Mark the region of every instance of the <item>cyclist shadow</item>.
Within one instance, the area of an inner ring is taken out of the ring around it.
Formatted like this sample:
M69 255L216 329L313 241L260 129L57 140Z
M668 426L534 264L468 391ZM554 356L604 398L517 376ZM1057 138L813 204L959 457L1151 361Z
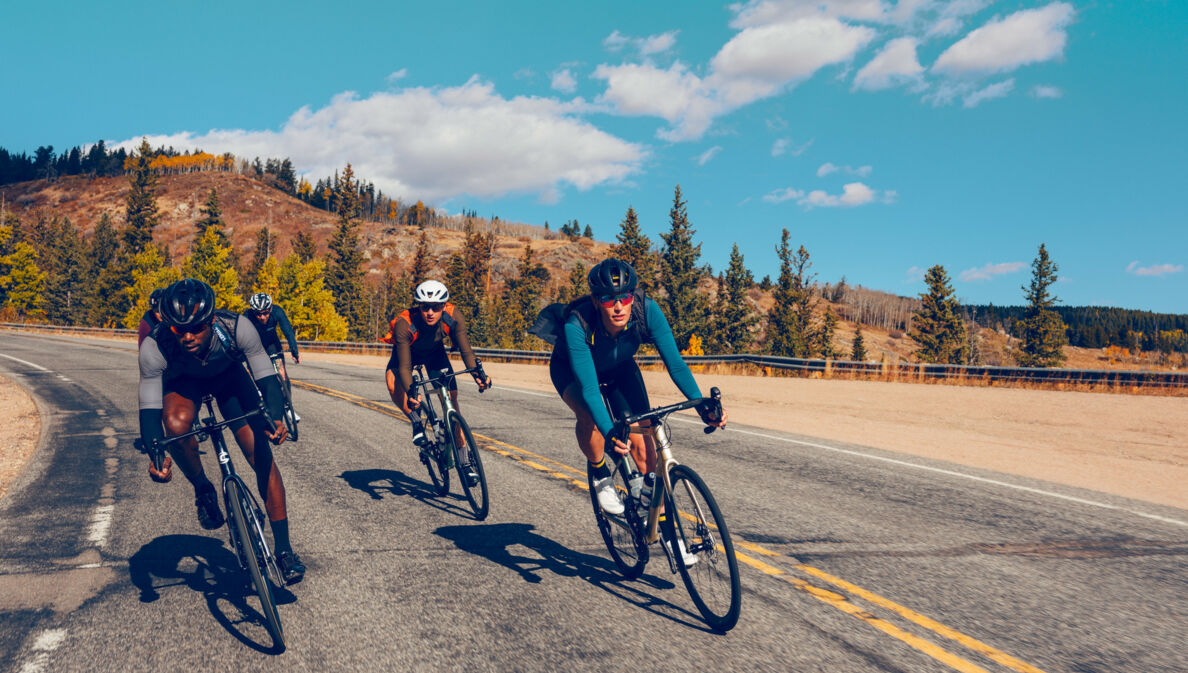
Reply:
M400 471L377 468L373 469L345 471L338 476L354 489L364 492L374 500L383 500L385 495L396 496L407 496L441 511L472 519L475 518L462 496L452 493L442 496L437 495L431 484L412 478Z
M233 552L217 538L192 535L167 535L156 538L143 546L129 559L129 579L140 591L140 601L146 603L160 599L159 590L182 585L203 595L213 617L233 636L247 646L264 654L279 654L285 650L273 643L270 647L255 641L240 628L240 624L254 624L264 631L268 641L264 616L246 602L247 597L255 595L246 574L242 571ZM293 603L297 598L285 588L273 587L274 597L278 605ZM237 614L227 614L222 603L229 604Z
M645 574L635 581L624 580L611 560L573 550L551 539L534 532L535 525L524 523L504 523L487 525L447 526L436 529L434 533L454 543L459 549L487 559L515 571L527 582L534 584L542 582L541 573L546 571L562 577L578 577L592 585L642 609L680 624L708 632L698 615L662 599L654 592L676 588L673 583L661 578ZM521 555L511 552L516 545L530 550L535 554Z

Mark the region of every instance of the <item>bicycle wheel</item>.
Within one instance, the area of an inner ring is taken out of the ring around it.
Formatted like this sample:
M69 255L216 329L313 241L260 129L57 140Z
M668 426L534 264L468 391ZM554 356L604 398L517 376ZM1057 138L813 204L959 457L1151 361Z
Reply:
M455 432L450 432L449 440L455 457L455 465L465 495L474 512L476 520L484 520L489 514L489 495L487 481L480 453L467 423L457 411L451 411L449 418L449 427L461 430L466 447L457 446L457 437ZM478 480L474 487L470 485L466 478L463 465L464 452L463 447L468 452L471 465L478 476Z
M240 560L245 565L261 605L261 610L274 645L281 650L285 649L284 636L271 586L260 563L267 557L264 540L259 535L259 529L252 513L252 505L249 500L250 495L239 480L232 478L225 482L225 497L230 525L240 545Z
M678 559L677 563L682 579L694 603L710 627L725 632L737 624L741 607L741 592L739 572L733 545L726 523L712 494L696 472L684 465L677 465L670 473L672 491L666 500L667 522L666 526L669 538L682 541L687 552L695 556L698 562L688 567Z
M621 462L612 473L615 487L625 501L625 510L623 514L615 515L606 513L599 504L593 482L593 474L588 471L589 494L597 524L609 554L623 576L628 579L635 579L641 575L648 559L648 547L644 538L644 523L635 502L627 498L627 470L625 462Z
M436 495L443 496L448 493L450 484L449 461L449 449L433 431L432 425L428 421L422 412L420 416L428 445L420 448L419 457L429 473Z

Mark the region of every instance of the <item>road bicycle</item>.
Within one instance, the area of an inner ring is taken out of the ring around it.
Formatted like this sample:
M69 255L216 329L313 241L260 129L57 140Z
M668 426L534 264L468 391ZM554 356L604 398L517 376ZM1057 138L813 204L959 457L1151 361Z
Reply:
M285 649L284 635L272 589L285 585L275 557L264 534L265 514L243 481L235 471L223 434L223 429L236 422L260 415L272 426L264 406L237 417L217 422L212 405L213 396L207 395L201 400L207 411L207 416L201 419L201 429L155 441L148 451L155 467L161 469L165 448L169 445L196 436L199 442L209 439L214 447L222 475L222 490L231 545L241 567L247 574L260 603L262 613L275 647L281 650Z
M284 357L283 351L269 354L272 365L281 383L282 398L284 407L282 418L288 432L289 440L298 441L298 418L294 409L292 401L291 383L287 375L287 370L283 365Z
M646 478L637 470L634 460L610 450L605 453L614 461L613 475L615 488L624 504L624 513L617 515L609 514L600 507L593 483L595 477L588 471L589 492L598 527L614 563L626 578L633 579L641 575L649 558L651 544L663 539L662 549L672 573L679 573L695 605L708 625L718 631L726 631L736 626L741 608L740 577L732 540L722 513L708 487L694 470L674 459L666 417L672 413L706 404L714 405L721 414L720 391L712 387L711 397L685 401L621 419L615 423L610 436L625 440L628 433L650 433L655 441L657 456L655 479L649 494ZM651 427L640 428L637 424L649 420ZM707 434L717 428L706 427Z
M422 402L414 413L420 415L425 435L424 445L420 449L420 460L426 466L438 496L445 496L450 490L450 469L456 469L464 494L472 509L477 520L484 520L489 514L489 495L487 481L480 454L468 424L454 405L448 392L448 380L463 374L476 374L483 379L488 378L477 358L475 367L456 372L444 368L429 375L424 365L416 365L413 374L413 382L408 394L421 397ZM466 475L467 467L471 468L477 477L472 484ZM460 433L465 446L457 444ZM419 396L418 390L426 394Z

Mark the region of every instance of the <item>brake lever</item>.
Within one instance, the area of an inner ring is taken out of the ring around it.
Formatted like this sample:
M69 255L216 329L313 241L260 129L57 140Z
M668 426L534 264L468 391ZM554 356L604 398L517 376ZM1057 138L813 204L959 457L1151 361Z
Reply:
M721 399L721 393L718 387L712 387L710 393L710 398L716 406L717 415L720 419L722 410ZM717 426L706 426L703 430L704 434L708 435L719 429Z

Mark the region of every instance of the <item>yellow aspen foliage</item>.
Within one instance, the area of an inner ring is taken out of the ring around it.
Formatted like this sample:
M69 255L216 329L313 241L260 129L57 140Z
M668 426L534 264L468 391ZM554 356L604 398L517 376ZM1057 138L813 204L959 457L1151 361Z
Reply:
M684 350L680 351L682 355L693 356L701 356L705 355L703 347L703 342L701 338L695 334L691 334L689 338L688 347Z
M133 258L131 272L133 282L124 292L131 298L131 308L122 320L122 326L128 329L136 329L143 315L149 309L149 298L153 290L167 287L183 277L177 268L164 265L159 249L151 244Z
M299 339L325 341L342 341L348 336L348 322L336 312L332 295L325 285L325 264L318 258L302 264L297 255L291 254L283 260L277 273L278 289L273 295L274 301L284 309Z

